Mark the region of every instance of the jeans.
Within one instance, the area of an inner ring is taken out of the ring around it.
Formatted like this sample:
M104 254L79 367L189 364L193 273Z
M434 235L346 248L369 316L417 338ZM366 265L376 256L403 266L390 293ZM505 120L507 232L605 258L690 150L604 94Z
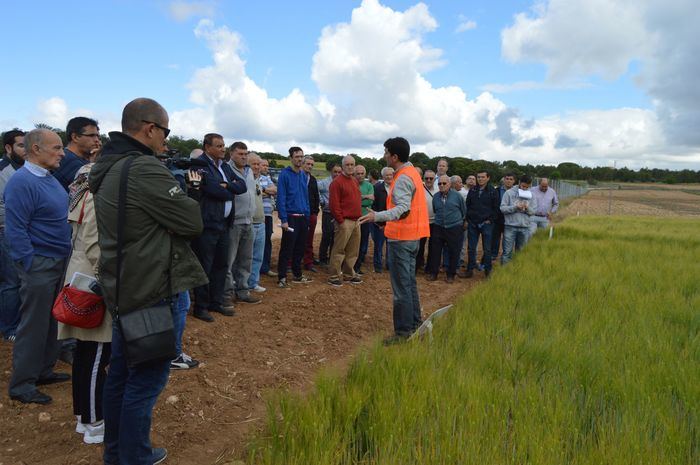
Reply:
M545 229L549 227L549 221L546 216L538 216L534 215L530 217L530 235L533 236L538 229Z
M291 266L293 274L296 278L302 276L301 264L306 244L306 236L308 232L308 221L305 216L293 216L289 215L288 224L295 231L283 231L278 261L278 280L286 279L288 263L291 258Z
M9 246L4 234L4 228L0 226L0 333L7 338L15 334L20 320L20 299L19 294L20 284L18 274L14 263L9 254Z
M191 303L189 291L184 291L179 293L178 293L174 300L174 304L175 306L173 314L173 319L175 336L176 352L178 356L182 353L182 339L186 321L186 317L190 307Z
M150 437L152 411L158 397L167 383L170 367L170 360L134 368L128 368L124 352L124 341L118 326L114 324L112 338L112 350L108 373L103 392L103 409L105 425L104 448L104 464L109 465L153 465Z
M253 233L254 237L253 248L253 253L251 271L248 281L248 288L253 289L259 285L260 274L262 265L265 246L265 223L258 223L253 225Z
M492 269L491 253L493 224L491 223L487 224L483 223L479 225L471 223L469 223L467 232L468 238L468 261L467 270L472 270L477 267L476 258L479 236L481 236L482 242L482 256L481 263L488 272Z
M499 254L499 250L501 245L501 237L504 232L504 224L500 223L495 223L493 229L491 245L491 254L492 260L496 258Z
M519 227L506 225L505 227L503 243L503 254L501 258L501 263L505 264L512 260L513 249L519 250L526 245L529 239L530 235L528 227Z
M383 266L382 260L384 253L385 244L387 245L386 258L386 263L388 266L388 245L386 239L384 235L384 229L372 222L371 227L371 232L374 245L373 258L373 263L375 271L381 271Z
M422 324L421 309L415 273L415 261L419 245L419 240L412 241L388 241L388 255L391 266L389 272L392 287L393 299L393 320L395 334L401 336L409 336Z
M360 235L359 254L356 260L354 267L355 272L359 271L364 263L365 257L367 253L369 244L370 227L370 223L365 223L360 226Z
M269 272L271 268L271 253L272 245L271 238L273 231L273 221L272 216L265 216L265 237L263 258L260 273L265 274Z

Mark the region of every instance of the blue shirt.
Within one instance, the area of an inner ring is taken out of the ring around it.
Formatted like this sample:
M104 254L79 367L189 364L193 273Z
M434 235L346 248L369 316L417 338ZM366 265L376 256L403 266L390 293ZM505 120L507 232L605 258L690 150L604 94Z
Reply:
M263 196L263 200L264 216L272 216L274 208L272 196L266 194ZM275 184L274 183L269 175L261 175L259 179L260 188L264 189Z
M292 214L302 214L309 218L310 214L307 183L308 176L301 169L297 174L291 167L287 166L280 174L278 180L278 192L277 194L278 212L281 223L288 223L288 216Z
M6 209L6 237L10 238L10 256L15 261L21 261L26 270L30 269L34 255L53 258L67 258L71 250L71 228L67 221L69 201L68 195L61 185L47 170L27 161L9 180L4 193Z
M69 149L65 148L64 151L65 155L61 162L59 167L53 174L53 175L63 187L67 193L68 192L69 186L74 180L76 174L80 168L90 161L79 157Z

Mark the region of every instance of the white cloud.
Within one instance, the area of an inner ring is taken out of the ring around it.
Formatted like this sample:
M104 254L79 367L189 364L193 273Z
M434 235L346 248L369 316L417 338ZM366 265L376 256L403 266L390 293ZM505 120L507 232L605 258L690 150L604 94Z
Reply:
M318 89L318 96L307 96L294 87L284 98L271 98L264 87L247 76L241 36L227 27L217 27L209 20L201 20L195 30L195 36L206 43L212 54L212 64L195 72L189 84L192 108L173 112L170 120L174 133L197 138L210 131L220 132L229 140L245 140L253 149L283 152L291 145L300 145L309 151L381 155L381 144L387 137L402 135L408 138L414 150L436 155L468 156L493 160L515 159L537 164L573 161L584 164L609 165L614 158L632 167L642 166L656 159L662 165L676 164L680 160L695 161L700 155L697 150L666 148L662 119L655 111L634 108L570 113L531 121L487 91L471 99L457 86L434 87L425 76L426 72L447 64L441 51L429 45L425 38L439 26L425 4L420 3L404 11L395 11L374 0L365 0L352 13L350 21L325 27L320 35L310 74ZM625 71L627 63L612 54L595 60L595 52L568 58L569 66L552 58L551 80L543 84L524 82L490 88L494 91L587 85L566 67L609 75ZM540 31L529 37L526 29L538 29L541 19L521 15L509 34L528 46L514 47L509 52L513 60L548 59L545 55L532 54L540 45ZM636 51L638 44L631 32L606 35L615 47ZM593 51L600 50L601 44L591 44Z
M209 18L214 16L216 8L214 2L210 1L196 1L174 0L168 6L168 11L171 17L177 21L183 22L195 17Z
M510 62L538 62L547 65L550 80L557 81L591 75L598 75L614 80L627 71L631 62L639 61L641 65L636 81L651 97L670 143L700 147L700 89L697 85L697 77L700 73L700 44L696 27L700 22L700 11L695 0L649 0L642 2L631 0L550 0L536 6L530 14L520 13L515 16L514 24L502 31L502 54Z
M476 21L470 19L460 14L459 21L460 21L454 33L462 33L474 29L476 29L477 25Z
M63 127L67 123L68 117L68 107L66 102L62 98L56 97L52 97L47 99L39 101L37 105L37 114L33 119L38 123L44 123L54 127Z
M481 86L480 90L495 93L505 93L536 90L572 90L585 88L592 86L588 83L583 81L557 82L540 81L519 81L512 83L490 83Z

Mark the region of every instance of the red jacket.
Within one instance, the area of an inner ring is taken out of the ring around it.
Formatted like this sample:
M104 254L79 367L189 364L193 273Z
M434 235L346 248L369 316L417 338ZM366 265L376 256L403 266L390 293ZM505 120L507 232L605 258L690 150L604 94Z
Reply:
M341 174L332 181L329 188L329 200L330 210L335 220L340 224L346 219L357 220L361 215L361 195L358 182L354 176L348 176Z

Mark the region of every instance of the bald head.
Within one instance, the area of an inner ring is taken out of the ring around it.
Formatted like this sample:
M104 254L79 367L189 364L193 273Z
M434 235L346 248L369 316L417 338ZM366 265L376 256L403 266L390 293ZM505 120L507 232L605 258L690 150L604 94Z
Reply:
M452 186L451 178L447 175L440 175L437 177L438 183L438 187L439 191L445 194L449 191ZM460 181L461 183L461 178Z
M539 188L542 192L546 192L548 190L548 186L549 182L548 183L548 178L541 178L539 184Z
M122 114L122 131L148 147L155 153L161 153L165 148L165 141L170 131L168 128L169 120L166 110L156 101L148 98L138 98L128 103L125 107Z

